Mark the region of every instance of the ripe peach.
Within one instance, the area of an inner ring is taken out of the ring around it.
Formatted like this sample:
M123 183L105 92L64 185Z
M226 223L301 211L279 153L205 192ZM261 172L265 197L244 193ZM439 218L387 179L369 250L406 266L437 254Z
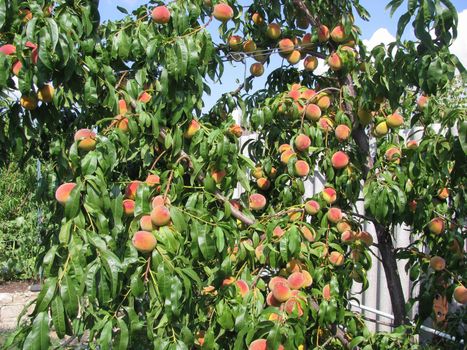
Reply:
M250 210L258 211L262 210L266 206L267 202L265 197L263 195L256 193L249 196L249 206Z
M281 33L281 28L279 24L275 23L272 23L268 25L266 33L267 37L273 40L277 40L280 37Z
M268 179L263 177L264 178L259 178L257 181L257 186L262 190L266 190L270 188L270 184L271 184L269 180Z
M319 106L315 104L309 104L306 106L306 110L305 114L308 120L315 121L315 122L319 120L322 114L321 110Z
M250 53L254 51L256 51L257 47L255 42L253 40L249 39L250 40L246 40L243 45L243 51L246 53Z
M231 36L230 36L228 40L228 44L231 50L234 51L240 51L242 48L242 44L243 40L241 36L235 35Z
M301 273L303 272L294 272L289 276L287 280L289 285L290 289L295 289L297 290L303 287L305 283L305 276Z
M225 278L222 283L222 287L223 285L224 287L230 285L236 281L235 277L231 276L226 278Z
M326 301L330 301L331 299L331 291L330 286L331 285L327 284L323 287L322 295L323 293L323 297Z
M46 84L41 88L39 89L38 94L38 98L44 102L47 103L51 102L53 99L54 93L54 89L51 84Z
M140 224L141 230L151 232L154 228L153 223L152 225L152 220L150 215L145 215L140 218Z
M171 14L167 7L165 6L158 6L153 9L151 13L151 18L152 16L153 21L159 24L166 24L170 21Z
M164 198L164 196L163 195L159 195L155 197L154 197L151 204L152 208L154 208L157 206L163 206L167 204L168 205L170 205L171 202L170 201L168 198Z
M312 285L313 281L313 279L311 275L307 270L304 270L301 272L304 278L303 288L304 287L310 287Z
M248 284L243 280L237 280L236 283L236 285L239 289L239 291L242 297L245 297L246 295L249 291L250 290Z
M308 176L309 172L310 172L310 168L307 162L302 160L298 160L294 165L295 173L297 176L302 177Z
M318 61L316 57L312 56L307 56L304 61L304 66L305 70L310 72L314 71L317 67L318 65Z
M348 221L344 220L342 220L337 223L336 227L339 233L343 233L344 231L351 230L352 228Z
M133 181L128 184L125 190L125 197L131 199L135 200L137 190L141 182L136 180L137 181Z
M266 298L266 302L268 306L272 306L279 307L281 304L281 302L277 301L274 297L272 292L269 292Z
M339 26L334 27L330 35L333 41L337 43L341 43L345 41L347 37L344 27L341 25L337 25Z
M297 89L293 89L288 93L288 97L292 98L294 101L298 101L301 96L301 92Z
M76 187L76 183L64 183L58 187L55 193L55 198L61 205L65 205L69 199L71 194L71 191Z
M446 200L449 196L449 190L445 187L443 188L438 191L438 195L437 195L440 200Z
M406 143L406 147L409 149L414 149L418 148L418 142L415 140L411 140Z
M122 115L126 114L128 112L128 108L125 100L124 99L120 99L118 102L118 104L119 114Z
M96 145L96 133L89 129L80 129L75 133L74 137L74 141L78 143L77 146L80 149L84 151L90 151L95 149Z
M283 277L277 276L271 278L268 284L269 289L272 290L273 290L276 284L280 283L287 284L287 280Z
M374 132L375 130L375 136L380 137L385 136L389 131L387 123L384 121L382 122L381 122L376 126Z
M318 41L322 43L327 41L330 37L330 33L328 27L324 25L320 25L318 29Z
M346 230L348 231L344 231L341 235L341 241L346 244L350 244L354 239L354 232L350 230Z
M294 50L287 56L287 60L289 64L294 65L298 63L301 59L301 54L299 50Z
M295 139L294 143L295 145L296 150L301 151L306 151L311 145L311 140L307 135L303 134L299 134Z
M318 122L318 127L327 133L328 132L330 132L333 127L333 121L328 117L326 116L324 116L320 118Z
M387 161L392 162L394 162L398 164L400 163L401 152L399 148L395 147L390 147L385 153L385 157Z
M307 101L311 99L312 97L316 95L316 92L312 89L307 89L303 91L301 95L301 98L307 100Z
M227 174L225 170L212 170L211 172L211 176L216 184L220 184L226 175Z
M305 210L308 214L312 215L316 215L319 211L320 210L320 206L319 203L313 200L312 200L305 202Z
M331 207L328 211L327 214L328 221L335 224L339 222L342 218L342 213L341 209L335 207Z
M132 216L134 215L135 205L135 201L130 199L126 199L122 202L124 214L127 216Z
M248 350L268 350L267 341L266 339L258 339L250 343ZM283 345L279 345L278 350L284 350L284 349Z
M340 266L344 264L344 257L342 253L336 251L332 251L334 252L331 252L328 259L329 259L329 262L335 266Z
M331 103L331 100L329 96L325 93L320 93L317 97L317 102L318 108L319 106L321 110L326 110L330 107Z
M37 64L38 58L38 49L37 47L35 48L31 51L31 61L34 65Z
M255 25L262 25L264 23L264 19L261 14L256 12L252 16L252 20Z
M6 44L1 46L0 47L0 53L6 55L12 55L16 53L16 47L14 45L10 44Z
M275 227L272 234L273 234L273 236L278 238L282 237L285 233L285 232L280 226L276 226L278 227Z
M338 125L335 130L335 135L337 139L341 142L345 141L346 140L350 137L351 130L350 129L347 125L341 124L342 125Z
M341 151L338 151L332 155L331 161L332 165L335 169L342 169L346 167L349 163L349 158L347 154Z
M21 70L23 65L21 61L17 60L12 66L12 72L15 76L19 76L19 74Z
M291 54L294 50L295 46L291 39L283 39L279 41L279 52L282 54L288 55Z
M33 110L37 108L37 106L38 102L36 97L32 95L29 96L23 95L20 100L20 105L21 103L22 107L28 110Z
M362 108L359 108L357 112L357 115L361 124L365 126L371 123L371 122L373 118L372 112Z
M144 103L148 103L151 99L152 97L148 92L144 91L142 92L141 92L138 98L138 101Z
M145 182L149 187L153 187L157 185L160 185L160 177L157 175L153 174L149 174L146 179Z
M287 272L291 273L299 271L303 270L302 269L302 265L303 265L300 260L296 259L292 259L286 264L286 268Z
M240 125L236 124L232 124L229 128L229 133L238 138L240 138L242 136L243 132L242 127Z
M303 314L303 310L300 303L298 299L294 297L292 297L286 301L284 305L284 309L288 314L292 314L295 310L297 313L298 317L301 317Z
M337 195L336 190L330 187L326 187L322 192L322 197L324 201L328 204L333 204L337 199Z
M231 19L232 19L234 15L234 11L233 10L229 5L224 3L220 3L215 5L214 8L212 15L218 20L222 22L226 22Z
M289 285L288 287L288 283L279 282L275 284L273 289L272 290L273 295L276 300L280 302L284 302L288 300L291 296L291 291Z
M446 262L445 261L442 257L438 256L432 256L430 260L430 266L433 270L437 271L441 271L445 269L446 266Z
M287 150L282 153L280 159L282 164L287 165L289 161L292 157L296 156L296 153L291 149L289 150Z
M184 134L184 137L188 139L190 139L200 130L201 126L200 124L196 119L192 119L187 129Z
M293 212L289 212L287 215L290 221L297 221L301 219L302 217L302 211L291 211Z
M112 126L117 126L118 129L125 133L128 132L129 128L128 124L129 122L128 118L124 117L121 115L117 115L112 123Z
M282 319L282 317L277 313L273 312L269 315L268 320L271 321L281 321ZM279 306L281 305L279 302L279 305L273 305L275 306Z
M262 76L264 73L264 68L263 64L259 63L253 63L250 67L250 74L256 77Z
M158 205L153 208L150 215L151 217L152 223L156 226L163 226L167 225L170 221L171 218L169 209L163 205Z
M303 36L301 45L303 51L308 51L306 50L310 49L313 44L313 37L311 33L308 33Z
M397 128L403 125L404 121L403 117L399 114L398 113L394 113L390 115L389 115L386 120L387 125L391 128Z
M327 62L332 71L338 71L342 69L343 67L343 63L341 58L338 53L333 52L328 58Z
M281 154L282 153L288 150L292 150L292 146L291 146L288 144L283 144L279 146L278 150Z
M264 255L263 251L264 253L264 244L260 243L255 249L255 255L258 260L260 260L260 258Z
M372 244L373 246L373 239L372 235L368 232L364 231L361 231L356 234L355 238L359 240L368 247L370 247Z
M455 300L459 303L463 305L467 304L467 288L462 285L458 285L454 290L454 294L453 295Z
M437 217L433 219L428 223L428 228L430 232L437 235L441 234L444 230L445 228L445 224L444 219L440 217Z
M303 237L309 242L314 242L315 238L315 233L310 230L310 228L306 226L301 226L300 229L300 231Z
M254 178L258 179L265 176L264 175L262 168L260 167L262 166L258 166L251 172L253 173L251 173Z
M148 253L154 250L155 246L156 248L157 241L153 234L149 232L145 231L139 231L134 234L134 235L132 239L132 243L133 245L139 252L144 253Z
M421 95L417 100L417 106L420 111L424 111L429 102L429 98L427 96L423 95Z

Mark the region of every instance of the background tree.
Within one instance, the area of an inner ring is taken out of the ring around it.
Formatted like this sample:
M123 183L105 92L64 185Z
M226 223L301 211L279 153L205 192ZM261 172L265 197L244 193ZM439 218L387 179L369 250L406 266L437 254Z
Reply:
M448 0L412 0L399 21L396 43L366 52L353 16L369 17L357 0L337 1L252 1L245 7L234 1L152 1L121 20L101 23L96 1L0 1L1 53L0 85L5 93L18 90L22 98L3 113L0 140L5 163L12 152L16 157L52 159L55 173L45 180L53 201L41 262L46 277L29 322L19 327L5 346L44 350L50 346L50 324L60 338L87 335L91 348L180 349L196 347L225 349L304 348L416 348L407 335L416 334L420 323L431 314L436 292L466 304L464 239L465 235L465 106L444 105L442 94L457 69L464 75L464 68L447 49L456 36L457 12ZM379 249L389 287L397 332L387 335L369 333L360 315L349 311L350 289L355 282L369 288L365 273L373 262L368 247L374 244ZM203 95L210 92L209 79L221 78L225 61L250 55L259 62L251 67L252 76L223 96L208 113L203 113ZM409 259L408 267L415 282L424 282L422 292L405 302L396 263L399 258ZM417 242L396 252L391 235L397 224L410 224ZM326 177L325 191L304 199L305 183L315 167ZM243 128L256 132L257 138L244 146L249 156L244 156L237 140L242 131L231 115L239 107L243 112ZM277 54L287 60L269 74L264 90L250 91L252 79L277 62ZM413 326L406 318L406 307L418 300L421 305ZM315 76L316 58L326 59L330 71ZM361 228L365 220L376 225L377 243ZM401 41L407 23L412 23L417 41ZM218 26L224 44L215 44L206 26ZM411 126L418 141L406 141L398 131ZM357 213L356 205L363 192L366 213ZM238 183L246 190L239 198L232 198ZM393 13L403 2L394 0L387 6ZM305 69L300 71L294 65L305 57Z

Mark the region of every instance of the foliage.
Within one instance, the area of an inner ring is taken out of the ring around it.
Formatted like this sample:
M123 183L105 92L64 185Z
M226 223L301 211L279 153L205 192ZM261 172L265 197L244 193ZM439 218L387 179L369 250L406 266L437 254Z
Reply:
M38 206L35 200L36 175L34 166L29 166L20 171L14 163L7 168L0 170L0 193L2 193L0 201L0 280L3 281L12 279L16 280L21 279L31 279L36 277L34 265L39 250L38 221Z
M174 1L167 4L170 15L168 22L150 11L162 2L153 0L122 19L101 24L96 1L0 1L1 43L15 44L16 52L0 55L0 83L4 96L18 90L22 97L10 107L3 107L0 135L4 162L10 154L25 159L33 155L53 162L40 187L42 201L50 203L44 217L43 253L38 257L46 278L29 320L10 337L5 346L44 350L50 347L50 325L59 337L88 335L90 349L138 349L245 349L255 340L265 339L270 348L363 348L417 348L404 335L412 329L415 335L424 320L433 315L433 299L438 292L451 301L454 288L465 284L465 227L466 119L465 106L443 104L444 94L457 69L465 76L465 70L448 48L456 35L457 13L448 0L409 1L407 13L400 19L398 41L387 48L379 46L368 52L359 38L354 16L369 16L357 1L254 0L245 8L236 1L227 1L231 7L218 8L219 1ZM366 273L372 266L371 237L362 230L365 222L374 223L391 296L397 330L390 334L370 334L359 314L349 311L350 290L357 282L369 289ZM208 27L218 27L223 43L236 33L257 43L250 55L273 69L263 90L251 91L252 77L220 99L208 113L203 113L203 95L210 92L210 82L222 78L225 61L243 56L234 45L217 44ZM414 326L408 323L395 259L406 259L414 284L424 282L421 295L411 294L407 307L419 300L420 307ZM327 60L332 69L321 75L283 63L276 67L278 53L291 62L291 56L304 54ZM305 183L315 168L326 178L326 187L337 192L336 200L327 199L325 191L305 199ZM401 222L411 226L414 244L395 251L390 233ZM281 38L302 39L291 44L296 52L286 53L267 32L267 23L280 23ZM241 147L232 113L238 108L243 111L243 127L256 135ZM401 42L400 36L411 19L417 41ZM418 144L407 144L399 128L411 128ZM328 24L333 39L320 40L317 34L321 24ZM321 105L322 116L307 115L309 106ZM434 254L444 258L447 267L429 263ZM357 213L356 203L363 199L366 214ZM403 1L393 0L388 7L395 10ZM245 191L233 198L238 183ZM274 286L277 276L289 279ZM420 104L420 97L428 98L428 105ZM295 294L286 289L297 283ZM439 196L446 186L447 198Z

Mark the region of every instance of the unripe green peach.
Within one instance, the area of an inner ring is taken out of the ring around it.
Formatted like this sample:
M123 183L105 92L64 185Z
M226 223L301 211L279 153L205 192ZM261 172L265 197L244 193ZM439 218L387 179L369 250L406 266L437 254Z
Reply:
M370 124L373 119L373 116L371 112L365 109L361 108L359 108L357 112L357 115L361 124L365 126L369 124Z
M382 122L380 122L376 127L374 131L375 131L375 136L380 137L385 136L389 131L387 123L384 121Z

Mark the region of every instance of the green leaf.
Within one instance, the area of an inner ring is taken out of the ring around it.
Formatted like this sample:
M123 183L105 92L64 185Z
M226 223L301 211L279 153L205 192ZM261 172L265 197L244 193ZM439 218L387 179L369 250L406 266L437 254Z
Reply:
M6 15L6 4L5 0L0 0L0 29L2 28L5 23Z
M37 313L42 312L47 310L49 305L52 300L54 296L57 284L57 279L56 277L52 277L47 279L42 287L36 302L36 306L34 312Z
M66 331L65 317L65 313L62 300L60 296L56 296L53 300L51 306L52 319L54 327L58 337L62 340L65 335Z
M183 232L187 230L187 224L185 218L183 214L177 207L171 205L170 210L170 215L173 223L178 232L182 233Z
M117 336L116 344L114 348L120 350L124 350L128 349L129 339L129 334L128 327L124 319L118 319L117 322L119 330L119 334Z
M112 332L113 324L112 320L108 320L102 330L99 339L98 343L100 347L100 349L105 350L110 350L111 348Z
M34 350L47 350L50 348L49 325L49 318L48 313L45 311L37 314L33 322L31 330L25 340L23 345L23 349Z
M79 301L78 296L78 291L76 285L71 277L67 274L62 281L60 287L60 295L64 305L67 315L72 319L77 316L78 312L78 305Z

